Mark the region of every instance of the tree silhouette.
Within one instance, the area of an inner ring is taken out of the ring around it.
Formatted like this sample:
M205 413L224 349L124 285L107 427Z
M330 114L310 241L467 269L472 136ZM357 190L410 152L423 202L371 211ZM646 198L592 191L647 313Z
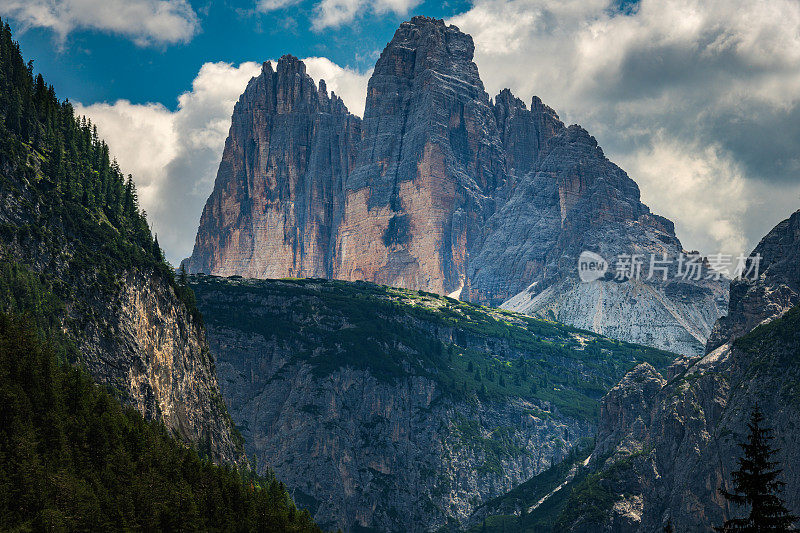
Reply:
M735 518L727 520L723 526L714 530L722 532L751 532L756 533L772 531L796 531L792 526L799 518L790 514L779 494L785 484L777 479L782 471L778 466L778 462L771 460L779 450L771 445L773 429L763 426L764 416L757 404L752 412L748 425L749 433L747 442L739 444L745 454L738 459L739 469L732 473L734 492L729 492L721 488L720 492L728 501L740 506L750 505L750 514L745 518Z

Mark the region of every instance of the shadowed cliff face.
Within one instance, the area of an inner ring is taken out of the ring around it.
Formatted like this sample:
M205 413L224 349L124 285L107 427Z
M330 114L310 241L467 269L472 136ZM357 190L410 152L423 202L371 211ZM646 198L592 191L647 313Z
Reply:
M251 280L197 276L192 280L217 358L217 371L232 417L246 438L248 457L255 456L259 470L270 466L323 527L357 532L360 526L382 531L437 531L441 526L461 524L477 506L559 461L570 447L594 433L599 397L628 370L643 360L661 366L672 361L672 353L626 344L570 327L496 309L485 308L428 293L334 280Z
M344 182L353 164L355 144L360 135L360 119L349 114L341 99L334 94L328 95L323 81L318 88L307 74L303 63L292 56L283 56L274 70L270 61L264 64L260 75L252 79L235 107L230 133L226 143L214 190L203 212L194 253L189 262L189 270L262 277L291 276L333 277L336 241L344 203Z
M534 97L529 108L506 88L492 100L485 91L474 62L472 38L440 20L416 17L400 26L378 60L369 84L363 121L349 114L340 100L314 85L299 60L287 55L252 80L236 107L214 190L204 210L189 268L193 272L264 278L310 276L366 281L445 294L495 306L515 297L514 309L606 332L623 339L686 352L700 352L726 298L724 283L690 283L680 291L662 288L639 290L598 281L593 289L577 285L577 257L584 248L612 254L660 251L675 257L682 249L670 221L652 214L640 200L638 187L621 169L605 158L595 139L579 126L564 127L556 112ZM634 302L645 302L650 309L647 320L639 323ZM670 327L653 332L652 323L668 323ZM691 298L675 299L675 292Z
M561 524L563 531L656 531L671 519L676 531L706 531L732 517L744 516L749 510L728 505L718 492L718 488L732 489L731 476L742 453L737 443L745 440L750 413L756 404L764 411L767 426L773 428L782 482L787 484L782 494L794 515L800 513L800 457L796 443L800 437L800 412L797 408L800 391L800 311L797 293L800 276L797 266L800 259L800 211L776 226L753 251L763 256L759 279L732 283L730 313L717 324L706 355L679 359L661 375L648 365L640 365L611 390L602 403L597 445L588 467L599 476L605 499L569 500L572 511ZM592 505L606 506L602 518L592 511Z
M161 421L173 434L218 462L245 464L243 449L222 399L203 325L177 294L167 275L152 265L113 255L114 234L109 221L97 222L96 212L64 202L67 215L81 220L80 224L65 222L66 215L54 214L47 198L39 192L40 185L12 166L0 170L0 224L5 232L0 247L0 263L35 273L51 288L59 306L53 308L47 318L64 337L63 345L70 347L70 355L98 382L114 391L122 402L135 408L148 419ZM42 310L35 308L15 309L14 302L2 301L0 308L37 315ZM41 161L37 153L29 160ZM34 234L28 228L38 228Z
M727 316L721 318L716 325L707 345L707 351L710 352L725 343L748 332L761 323L780 316L800 302L800 216L800 212L795 212L791 217L781 222L767 234L753 251L752 255L760 256L759 268L759 278L754 282L747 280L736 280L731 282L730 295L730 308Z

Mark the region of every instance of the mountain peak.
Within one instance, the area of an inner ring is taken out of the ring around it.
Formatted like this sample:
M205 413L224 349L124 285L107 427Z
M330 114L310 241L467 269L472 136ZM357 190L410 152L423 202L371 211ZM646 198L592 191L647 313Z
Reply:
M506 108L515 107L523 109L527 109L525 104L522 100L518 98L512 93L510 89L505 88L495 97L494 101L495 105L501 105Z
M753 265L754 271L749 275L743 275L741 279L731 281L728 315L719 319L709 340L706 349L709 353L720 346L749 332L758 325L778 318L800 302L800 209L777 225L763 238L752 252L747 267ZM757 278L753 279L756 273L755 261L757 261Z
M541 99L537 95L533 95L530 108L532 112L538 115L544 116L548 116L555 120L560 122L560 119L556 111L552 108L543 103Z
M554 111L533 96L530 107L506 88L491 102L473 60L474 44L470 36L439 19L418 16L400 25L377 61L368 84L363 121L349 115L324 83L314 84L300 59L287 55L251 85L236 112L215 188L205 209L190 270L253 277L332 277L448 294L496 306L538 282L574 278L578 254L602 241L615 255L639 246L646 249L678 245L673 234L653 233L672 226L651 215L641 202L638 187L621 169L606 159L594 138L580 126L565 127ZM555 315L563 320L593 328L594 322L584 323L586 303L573 305L585 288L571 288L553 308L578 310L579 316ZM630 327L627 323L617 331L624 340L647 341L651 323ZM697 303L710 328L718 316L712 295ZM687 335L680 321L665 335L662 347ZM705 340L705 322L692 330L692 350ZM585 296L601 305L596 292ZM686 309L686 316L697 316L695 309Z
M277 66L277 72L296 73L304 75L306 74L306 68L304 62L291 54L285 54L278 59Z
M443 19L438 19L434 17L430 17L418 15L411 18L410 21L405 22L402 24L409 24L415 26L424 26L431 25L435 26L446 27L446 24Z
M450 61L471 63L474 53L474 43L471 36L462 32L455 26L446 24L443 20L419 16L400 24L392 39L385 48L376 66L376 71L383 60L400 61L398 68L402 67L402 62L412 63L417 69L430 69L447 72ZM474 70L477 78L477 69L473 63Z

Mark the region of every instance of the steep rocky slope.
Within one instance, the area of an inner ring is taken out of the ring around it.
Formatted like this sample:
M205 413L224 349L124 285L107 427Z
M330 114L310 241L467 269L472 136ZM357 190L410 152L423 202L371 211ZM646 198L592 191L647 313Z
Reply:
M0 310L0 428L0 531L215 531L321 533L306 511L298 511L279 481L203 460L194 450L167 433L160 421L146 421L134 408L122 406L106 387L97 384L84 370L57 360L55 344L43 340L28 316L10 316ZM6 277L0 278L0 293L5 297Z
M607 159L593 137L579 126L571 126L558 136L552 138L541 155L538 169L517 187L513 196L489 222L490 235L471 266L471 293L482 292L495 303L497 296L520 291L501 305L506 309L547 317L613 337L658 347L682 354L700 354L713 325L728 301L724 281L678 276L678 257L684 252L671 222L650 212L640 201L638 187L622 170ZM577 275L578 258L584 249L598 253L610 263L606 277L590 282L581 282ZM619 256L639 255L643 265L640 278L625 273L619 280L613 263ZM650 257L672 261L666 280L656 271L650 280Z
M599 397L625 372L641 360L661 367L672 360L673 354L611 340L585 331L501 310L485 308L430 294L367 284L317 280L252 280L195 276L192 283L207 325L226 402L259 469L272 467L298 502L308 507L320 525L354 531L366 526L381 531L423 531L460 523L483 501L504 492L561 459L572 445L595 433Z
M23 313L40 326L40 333L51 343L66 347L63 356L84 366L100 382L110 387L148 418L160 420L182 439L202 447L203 451L219 461L234 462L241 460L242 449L222 400L199 313L177 283L149 229L148 222L138 208L132 180L126 183L117 165L110 160L108 149L87 121L75 118L71 104L58 102L53 88L47 86L41 76L32 77L7 26L2 26L0 64L0 269L3 273L0 311Z
M307 74L303 63L292 56L283 56L274 69L270 62L264 63L261 74L251 80L235 107L230 133L225 146L214 190L203 212L197 237L196 252L188 263L192 271L212 272L223 275L237 274L252 277L276 277L288 275L334 277L338 229L345 203L345 179L354 164L356 140L360 138L360 119L349 114L341 99L334 94L329 96L323 80L318 88Z
M90 210L77 208L75 213L56 214L33 185L15 180L12 172L0 173L0 224L4 235L0 246L0 261L6 274L23 270L37 273L53 290L59 300L58 310L51 319L57 329L63 331L76 362L87 368L94 378L116 390L125 402L134 406L148 418L161 420L184 440L200 444L217 460L234 463L242 458L241 443L235 442L233 428L221 397L202 322L177 295L168 271L148 261L141 264L120 264L119 258L107 255L105 245L118 237L113 228ZM24 308L15 309L13 302L5 301L2 308L26 312L35 312Z
M565 127L554 110L534 96L529 107L506 89L490 100L473 61L473 38L440 20L417 17L401 25L378 59L368 86L364 120L349 114L338 97L328 96L323 82L317 88L298 59L286 55L251 81L236 106L215 186L204 210L189 266L191 272L264 278L291 276L360 280L451 295L467 300L549 317L618 338L686 353L699 353L726 302L727 284L712 280L580 283L577 276L577 256L586 249L601 253L610 261L618 254L665 254L674 260L683 251L671 223L642 205L637 184L606 158L593 137L578 126Z
M759 279L732 283L730 314L717 325L707 355L680 359L661 375L649 365L640 365L610 391L603 401L597 443L588 466L597 492L574 490L558 527L572 531L655 531L671 519L676 531L701 531L722 523L727 518L740 515L742 510L728 505L718 492L719 487L731 488L731 473L741 452L737 444L746 436L748 416L757 402L765 414L767 424L775 430L775 445L781 449L776 457L783 469L782 479L787 485L783 495L794 514L800 512L800 461L796 444L800 435L800 315L798 287L800 276L797 267L800 256L800 212L796 212L766 235L752 253L762 256Z

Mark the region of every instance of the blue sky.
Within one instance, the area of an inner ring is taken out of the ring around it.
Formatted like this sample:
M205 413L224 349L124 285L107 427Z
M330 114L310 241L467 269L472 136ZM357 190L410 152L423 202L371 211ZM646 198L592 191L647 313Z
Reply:
M310 27L315 16L313 3L305 2L267 12L258 12L254 0L231 0L223 2L192 1L191 5L199 20L199 31L188 42L139 46L129 39L92 29L70 32L61 43L58 34L47 28L28 28L12 19L17 36L27 58L34 60L36 69L57 87L59 95L84 103L125 99L133 103L159 102L173 110L177 105L177 96L188 89L203 63L221 61L237 64L247 60L259 62L288 53L300 57L323 56L340 65L363 71L371 68L380 52L392 36L396 28L407 16L390 11L357 18L343 25L315 30ZM413 9L414 14L422 14L439 18L448 18L469 9L466 2L426 2Z
M234 103L262 62L289 53L305 60L310 76L323 77L357 115L363 110L370 68L400 22L418 14L443 18L474 37L476 63L490 97L506 86L525 101L537 94L568 123L579 123L595 136L609 158L623 168L640 186L643 201L655 212L672 219L685 248L711 254L748 252L774 225L800 207L800 4L797 0L477 0L441 3L405 0L0 0L0 15L11 23L25 55L57 90L94 121L124 170L133 174L144 206L170 261L176 262L190 254L202 208L213 186Z

